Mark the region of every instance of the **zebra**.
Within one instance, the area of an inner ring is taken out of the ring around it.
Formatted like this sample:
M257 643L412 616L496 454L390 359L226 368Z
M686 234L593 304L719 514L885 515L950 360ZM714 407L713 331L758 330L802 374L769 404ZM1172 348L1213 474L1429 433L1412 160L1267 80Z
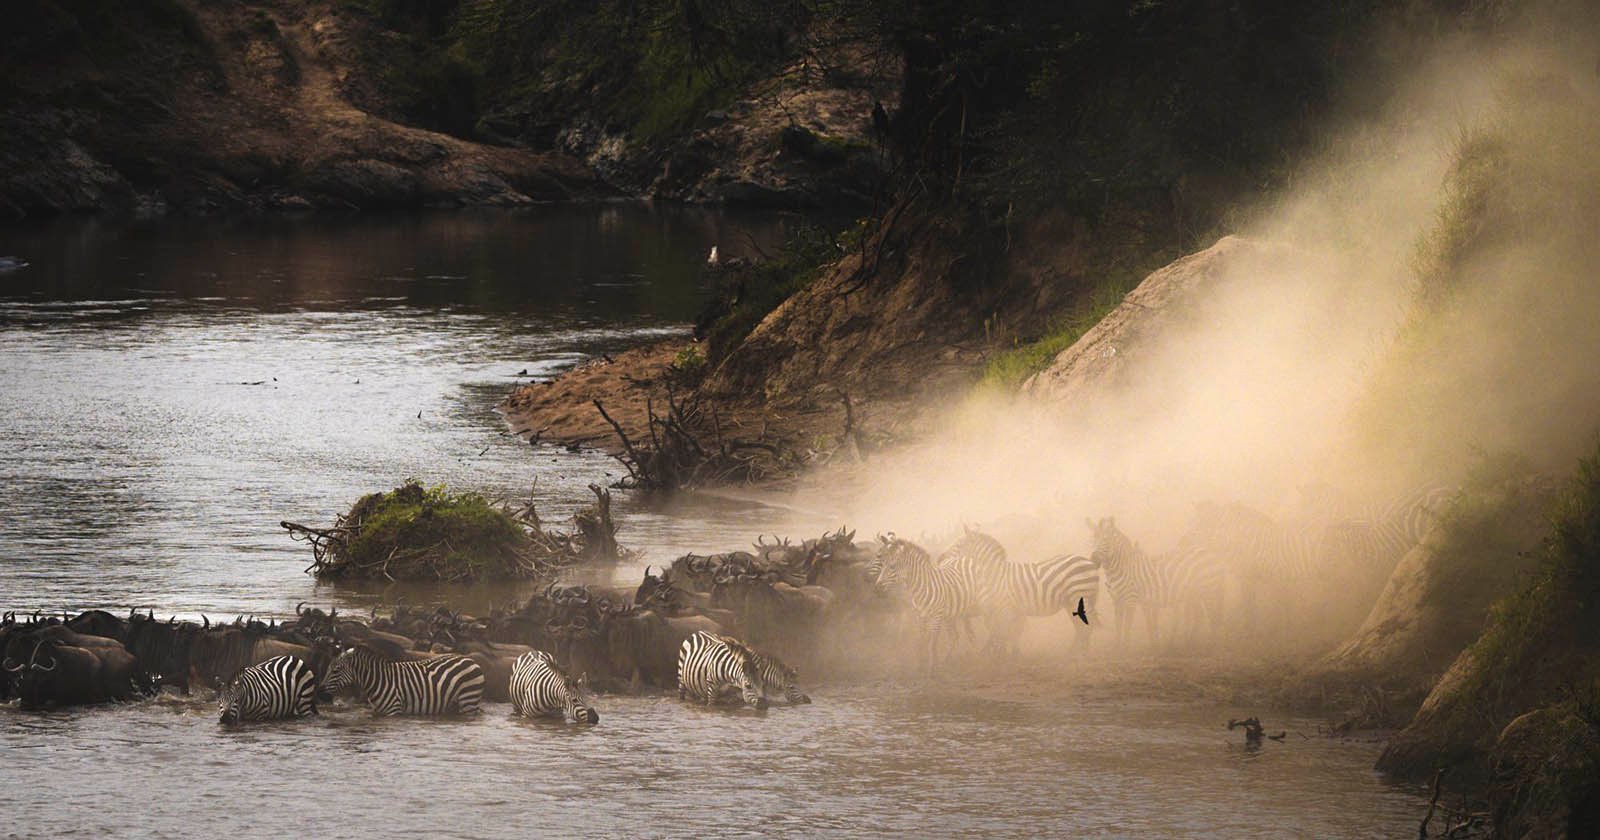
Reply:
M708 706L738 693L743 703L759 710L767 708L768 702L754 652L737 639L698 630L683 641L678 654L678 691L680 699L696 698Z
M1375 505L1357 512L1355 516L1333 522L1324 529L1319 546L1319 558L1333 573L1343 578L1339 585L1355 588L1376 598L1376 589L1382 586L1402 558L1422 541L1439 520L1454 504L1459 496L1459 487L1435 486L1401 495L1381 505Z
M755 664L763 692L769 694L782 693L790 705L807 704L812 702L809 696L800 691L797 684L798 674L796 670L790 667L774 656L759 653L755 653Z
M1282 614L1290 620L1302 604L1311 587L1326 578L1327 528L1297 527L1281 524L1266 514L1240 502L1218 503L1206 501L1197 505L1195 519L1189 530L1180 540L1180 549L1204 550L1223 560L1238 573L1242 612L1247 623L1253 624L1258 616L1258 602L1270 598L1283 604Z
M969 616L982 614L971 567L961 564L946 567L936 564L925 550L914 544L891 535L880 538L885 544L874 563L876 583L885 588L903 588L925 636L926 667L930 671L936 663L940 637L948 630L958 630Z
M553 655L543 651L534 651L521 655L514 663L510 678L509 691L514 714L525 716L561 716L565 719L580 723L597 724L600 717L593 707L583 702L581 680L573 680L557 664Z
M1147 632L1153 644L1157 642L1157 610L1182 603L1185 616L1196 621L1204 615L1210 619L1213 634L1220 628L1225 581L1222 568L1207 549L1196 547L1182 547L1167 555L1151 556L1116 527L1114 517L1106 517L1097 521L1085 519L1095 539L1091 559L1103 569L1107 589L1117 603L1118 640L1126 642L1135 610L1143 610Z
M317 714L315 702L316 677L307 663L298 657L283 655L243 668L217 695L221 723L231 723L299 717Z
M363 643L345 650L334 660L324 681L324 689L331 692L350 685L357 686L377 716L467 714L478 713L485 682L484 672L477 662L466 656L451 654L423 660L390 660Z
M1100 569L1092 559L1073 555L1060 555L1035 563L1010 562L1005 550L997 540L983 533L971 530L940 556L939 563L946 568L955 569L975 587L976 599L991 629L990 648L1016 654L1024 617L1050 617L1062 611L1073 612L1080 603L1091 609L1099 589ZM1079 646L1087 645L1089 636L1079 627Z

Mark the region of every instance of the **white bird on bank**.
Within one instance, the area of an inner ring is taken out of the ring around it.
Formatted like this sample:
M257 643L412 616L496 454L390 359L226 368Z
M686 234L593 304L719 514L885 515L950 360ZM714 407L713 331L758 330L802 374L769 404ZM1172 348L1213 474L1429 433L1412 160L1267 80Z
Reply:
M710 250L707 260L707 265L713 266L718 265L720 260L718 247L714 245Z

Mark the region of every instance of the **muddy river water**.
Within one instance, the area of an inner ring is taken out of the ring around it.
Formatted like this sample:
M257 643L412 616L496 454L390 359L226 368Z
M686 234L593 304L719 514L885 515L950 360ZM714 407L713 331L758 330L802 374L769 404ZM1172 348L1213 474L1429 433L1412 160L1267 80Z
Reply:
M302 571L309 559L277 521L328 522L361 494L412 478L537 501L546 520L564 518L618 467L603 455L533 447L507 434L493 407L515 383L549 375L584 358L684 328L700 304L698 266L713 243L725 254L778 241L788 220L611 205L510 212L114 224L82 221L0 231L0 253L29 263L0 275L0 608L21 610L148 606L165 615L286 615L300 600L359 609L379 601L445 599L470 608L514 599L516 592L370 592L319 587ZM1386 837L1415 832L1420 799L1371 773L1377 743L1300 737L1248 751L1221 726L1227 718L1270 710L1224 708L1193 693L1111 691L1099 678L1128 664L1103 651L1086 662L1034 661L983 675L809 682L814 705L764 713L702 711L659 696L597 698L601 725L588 729L513 720L502 704L469 721L376 720L343 704L310 721L226 731L208 699L169 697L125 706L33 713L0 706L0 837L84 833L159 837L264 833L270 836L720 836L756 835ZM759 533L820 531L829 515L707 497L659 510L619 498L620 539L641 554L624 568L590 571L594 580L637 581L639 567L689 551L741 547ZM1279 717L1278 727L1314 734L1315 723Z

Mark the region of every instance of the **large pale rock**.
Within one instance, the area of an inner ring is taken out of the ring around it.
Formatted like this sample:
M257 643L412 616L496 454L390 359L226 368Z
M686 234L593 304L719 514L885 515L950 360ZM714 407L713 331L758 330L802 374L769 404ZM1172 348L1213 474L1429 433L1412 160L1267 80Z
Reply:
M1204 307L1196 305L1225 281L1251 273L1269 272L1293 257L1289 248L1238 236L1226 236L1207 249L1182 258L1150 274L1116 308L1059 355L1047 368L1024 382L1023 392L1051 403L1078 404L1109 393L1136 380L1141 361L1173 331L1193 325L1203 316Z

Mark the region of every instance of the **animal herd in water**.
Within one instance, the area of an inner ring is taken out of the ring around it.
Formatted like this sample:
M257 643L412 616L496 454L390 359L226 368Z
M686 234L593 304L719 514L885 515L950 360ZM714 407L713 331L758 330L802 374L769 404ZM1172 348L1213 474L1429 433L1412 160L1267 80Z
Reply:
M516 715L598 724L587 677L594 672L609 686L674 685L681 699L707 705L736 704L762 710L778 697L792 705L812 702L798 687L798 673L770 650L758 650L746 640L817 647L830 631L857 638L892 634L907 622L920 637L917 665L932 670L983 622L989 653L1014 655L1026 619L1070 614L1080 650L1107 599L1115 607L1117 639L1126 644L1140 618L1148 641L1157 642L1160 615L1198 636L1222 634L1226 602L1249 628L1266 619L1268 602L1299 609L1311 586L1343 573L1381 579L1455 498L1455 490L1436 487L1379 507L1301 527L1286 526L1242 504L1201 504L1191 527L1170 552L1152 555L1121 531L1112 516L1087 521L1093 545L1088 556L1064 554L1035 562L1014 562L994 536L969 529L938 555L891 533L864 547L843 529L803 543L757 541L756 552L686 555L627 594L553 585L518 609L475 619L440 608L431 612L400 608L388 619L357 620L300 608L293 623L163 621L133 610L126 619L97 609L63 618L6 614L0 624L0 701L18 697L26 708L131 700L169 685L187 693L193 684L216 688L223 723L307 716L341 689L352 692L378 716L477 714L484 700L508 702Z

